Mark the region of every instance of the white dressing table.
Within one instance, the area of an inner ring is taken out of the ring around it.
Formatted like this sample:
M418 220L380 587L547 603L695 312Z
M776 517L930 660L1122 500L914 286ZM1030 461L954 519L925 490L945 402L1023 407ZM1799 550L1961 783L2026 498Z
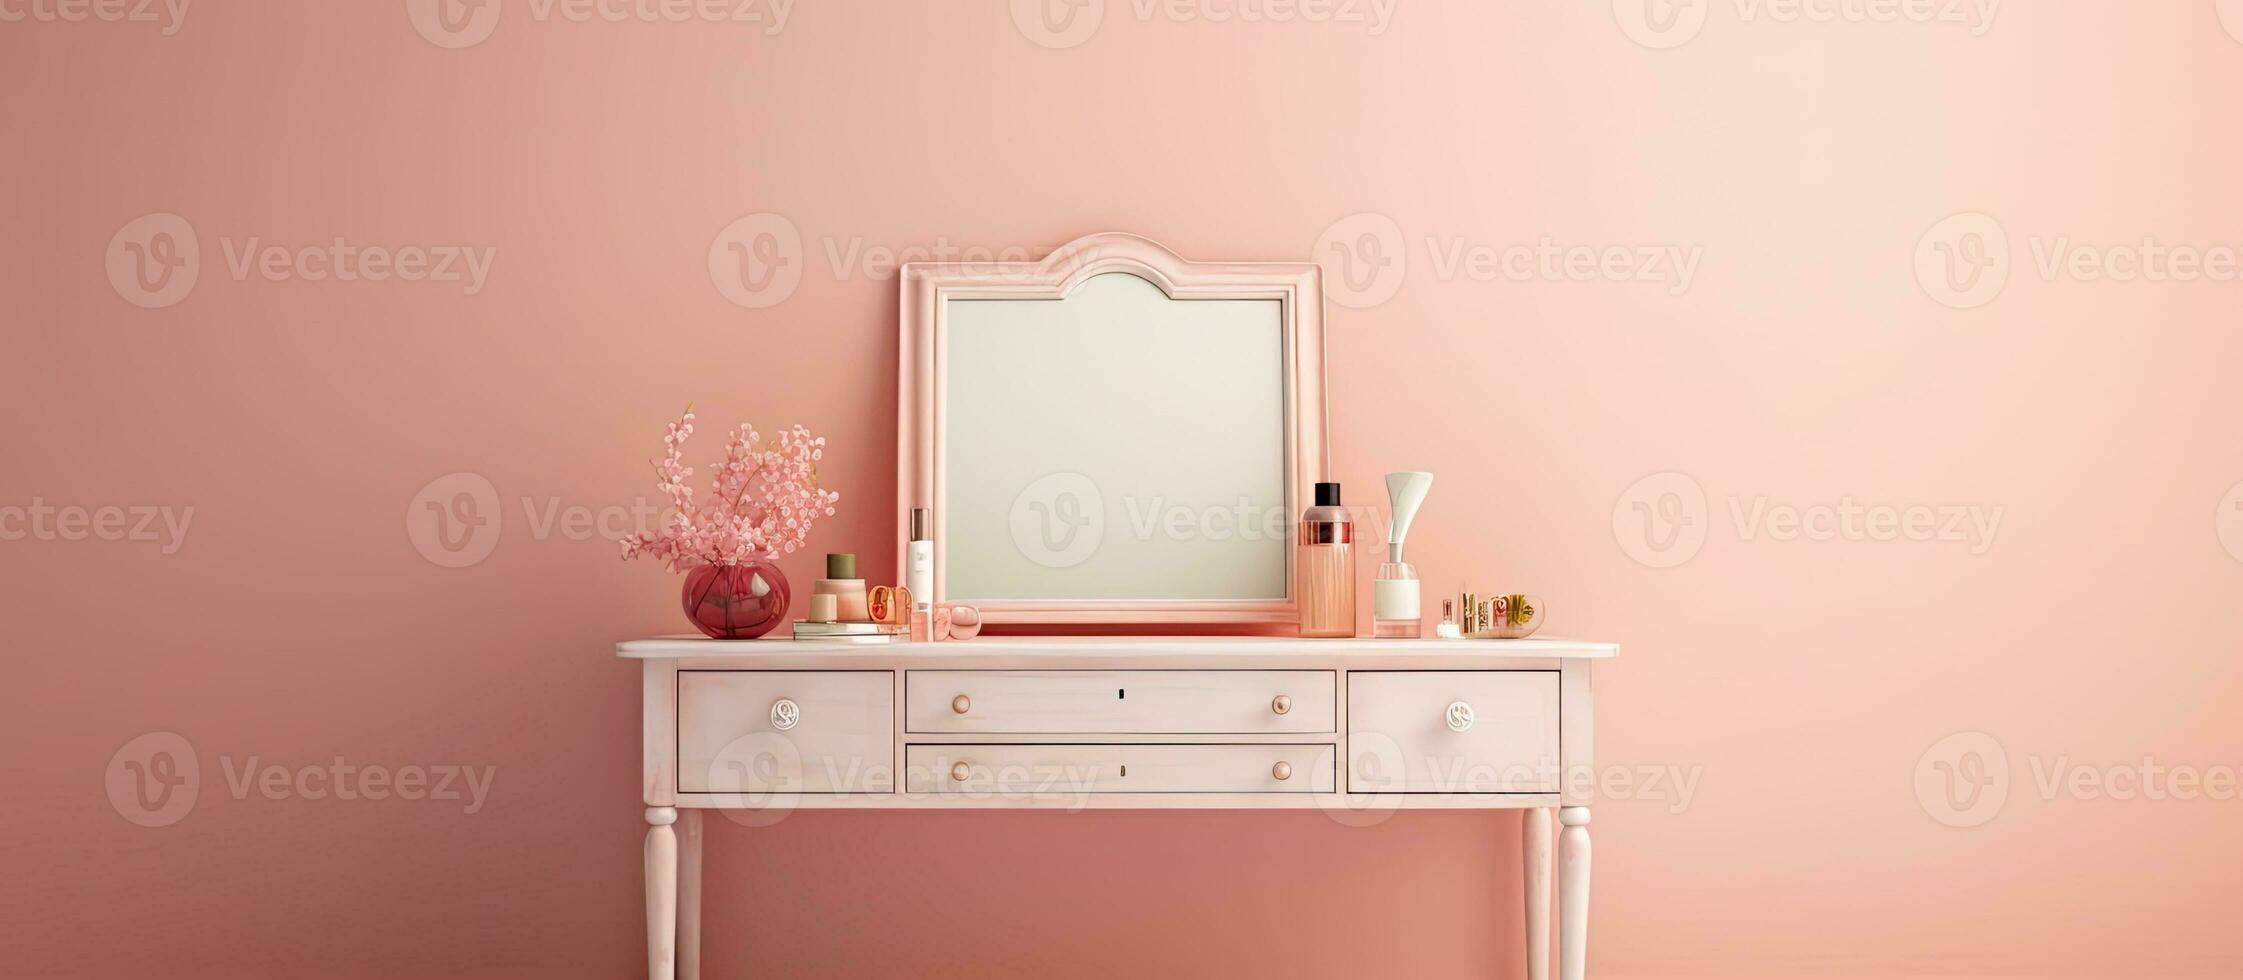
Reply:
M1422 640L1069 636L980 638L962 642L867 644L832 641L653 639L621 643L617 655L642 662L649 977L699 978L701 815L705 809L1044 809L1321 808L1343 823L1373 822L1397 809L1524 809L1525 945L1531 978L1548 977L1551 879L1557 869L1560 977L1584 977L1590 866L1591 663L1618 655L1614 644L1556 640ZM1552 809L1562 829L1553 845Z
M1369 825L1400 809L1522 809L1528 976L1548 977L1551 871L1558 869L1560 976L1580 980L1585 971L1592 743L1591 663L1617 655L1616 645L1558 640L1418 640L1057 635L910 644L662 639L621 643L618 655L642 661L649 974L698 979L701 816L706 809L1319 809L1345 825ZM1034 261L907 263L899 277L897 540L923 540L917 581L900 548L896 578L923 601L972 603L985 622L1030 632L1049 627L1290 630L1329 580L1303 573L1292 532L1331 471L1326 429L1323 272L1314 262L1194 262L1138 235L1086 235Z

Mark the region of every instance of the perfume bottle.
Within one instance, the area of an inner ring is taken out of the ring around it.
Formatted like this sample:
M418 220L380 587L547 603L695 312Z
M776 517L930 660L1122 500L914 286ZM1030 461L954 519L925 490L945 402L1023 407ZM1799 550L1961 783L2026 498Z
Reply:
M910 538L906 544L907 562L906 572L907 588L913 598L910 613L910 634L913 641L924 642L941 637L933 630L934 613L932 581L933 560L930 511L926 508L913 508L910 518Z
M1443 639L1458 639L1463 637L1462 628L1457 616L1455 598L1443 598L1442 603L1442 617L1436 628L1437 637Z
M1381 638L1419 638L1422 634L1421 591L1417 572L1403 558L1403 546L1406 535L1433 481L1433 473L1412 471L1391 473L1386 476L1392 516L1386 561L1380 566L1374 581L1373 636Z
M1374 581L1373 636L1380 638L1419 638L1423 634L1420 604L1420 584L1413 566L1399 560L1399 546L1389 546L1389 561L1381 564Z
M826 576L813 584L813 595L831 595L835 598L837 618L842 621L865 621L870 619L865 581L857 576L855 553L829 553L826 558Z
M1354 558L1352 548L1354 525L1351 516L1340 503L1340 484L1331 482L1315 483L1315 506L1304 512L1299 526L1298 557L1300 635L1306 637L1351 637L1355 635Z

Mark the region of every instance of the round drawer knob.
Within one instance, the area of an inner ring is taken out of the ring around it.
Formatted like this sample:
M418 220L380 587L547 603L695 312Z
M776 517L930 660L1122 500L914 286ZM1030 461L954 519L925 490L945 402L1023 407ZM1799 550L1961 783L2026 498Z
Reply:
M1290 779L1293 770L1289 762L1279 761L1272 767L1272 776L1276 779L1282 781Z
M1271 704L1271 708L1274 713L1280 715L1288 714L1293 704L1292 699L1287 695L1280 694L1275 697Z
M971 777L971 766L967 763L962 761L956 763L951 767L950 774L953 780L959 782L966 782Z
M1450 703L1445 712L1445 722L1452 731L1461 732L1469 730L1474 724L1474 711L1469 703L1459 700Z
M776 730L785 731L796 727L800 720L800 709L798 704L791 699L781 698L773 704L770 710L770 722Z
M951 701L951 706L954 713L963 715L969 712L971 708L971 700L967 695L959 694Z

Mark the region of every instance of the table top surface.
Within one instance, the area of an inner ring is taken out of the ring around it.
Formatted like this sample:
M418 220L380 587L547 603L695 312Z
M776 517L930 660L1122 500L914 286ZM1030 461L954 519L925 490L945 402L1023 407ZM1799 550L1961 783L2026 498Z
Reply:
M844 658L938 661L958 657L1048 656L1075 654L1110 657L1157 653L1175 656L1203 654L1232 658L1377 655L1400 655L1414 660L1454 655L1463 658L1609 659L1618 656L1619 644L1558 638L1495 639L1385 639L1364 637L1331 639L1284 637L1152 635L989 636L933 643L881 642L841 639L796 640L782 637L723 641L688 634L625 641L617 645L617 656L628 659L712 659L831 655Z

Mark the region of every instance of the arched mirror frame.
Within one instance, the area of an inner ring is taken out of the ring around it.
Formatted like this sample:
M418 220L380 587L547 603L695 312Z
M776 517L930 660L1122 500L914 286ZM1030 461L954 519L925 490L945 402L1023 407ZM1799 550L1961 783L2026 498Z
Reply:
M913 508L928 507L933 515L934 601L952 601L945 587L946 547L943 467L947 439L944 386L949 367L948 318L952 300L1063 299L1091 277L1121 271L1147 280L1173 300L1268 299L1281 304L1282 339L1284 487L1287 540L1317 481L1328 472L1321 270L1312 262L1191 262L1149 239L1124 233L1102 233L1079 238L1037 261L909 263L901 269L897 541L906 538ZM1083 625L1234 624L1275 628L1296 623L1299 585L1291 547L1285 547L1285 595L1274 599L1115 599L1033 598L976 600L987 623L1003 625ZM904 548L899 547L897 581L903 581Z

